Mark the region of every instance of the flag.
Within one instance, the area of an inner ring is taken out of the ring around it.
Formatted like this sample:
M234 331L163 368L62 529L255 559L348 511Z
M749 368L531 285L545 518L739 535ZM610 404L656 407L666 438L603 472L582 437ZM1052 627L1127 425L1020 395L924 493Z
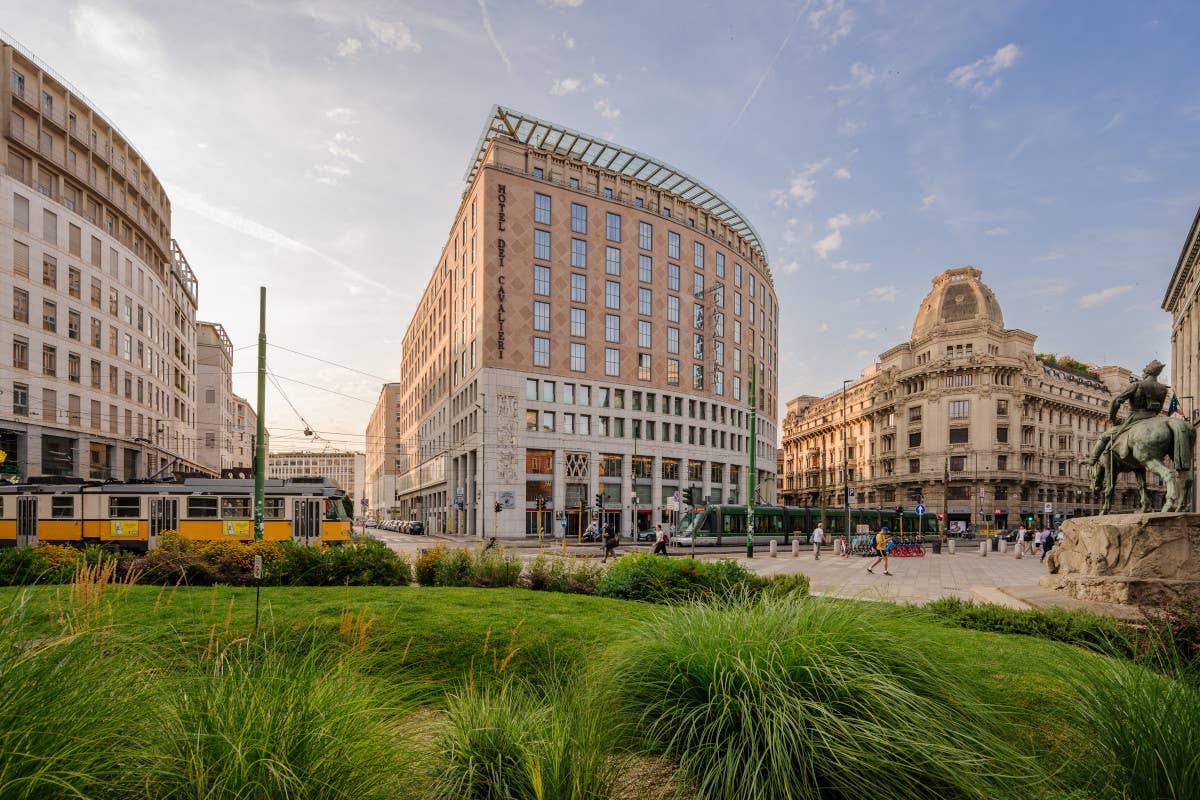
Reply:
M1173 390L1167 412L1168 416L1172 416L1173 414L1178 413L1182 416L1184 416L1175 392Z

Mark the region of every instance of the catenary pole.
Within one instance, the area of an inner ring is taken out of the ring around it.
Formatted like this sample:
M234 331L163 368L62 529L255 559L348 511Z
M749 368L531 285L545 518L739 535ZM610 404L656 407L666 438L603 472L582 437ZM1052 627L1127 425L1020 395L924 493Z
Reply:
M756 362L751 358L750 371L750 438L747 504L747 529L746 552L747 558L754 558L754 505L756 474Z
M266 350L266 335L265 331L266 313L266 286L260 288L260 321L258 342L257 393L257 407L254 484L254 541L262 541L264 532L264 502L266 455L265 424Z

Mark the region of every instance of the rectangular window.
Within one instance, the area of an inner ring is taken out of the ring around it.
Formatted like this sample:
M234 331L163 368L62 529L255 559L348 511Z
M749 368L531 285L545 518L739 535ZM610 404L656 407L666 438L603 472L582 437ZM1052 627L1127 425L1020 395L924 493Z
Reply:
M587 268L587 244L586 240L575 238L571 238L571 266L577 268Z
M996 412L997 416L1007 416L1008 414L1009 401L1006 399L997 399L996 404Z
M621 242L621 219L620 215L609 212L606 215L606 239L610 241Z
M534 301L534 319L533 323L534 330L546 332L550 331L550 303L542 301Z
M652 291L647 288L639 288L638 293L638 313L644 315L648 316L652 314Z
M43 284L53 289L57 289L57 263L55 258L44 254L43 259Z
M742 400L742 382L740 377L735 375L733 381L733 394L734 400Z
M57 315L56 304L47 300L43 300L43 330L50 332L57 332Z
M544 179L544 172L543 168L539 167L535 167L533 170L533 177L537 179Z
M949 402L949 417L952 419L961 419L969 417L969 400L953 400Z
M996 443L1008 443L1008 426L998 426L996 430Z
M550 268L545 266L534 265L534 294L538 295L547 296L550 294Z
M562 430L565 434L574 434L574 423L575 415L572 413L563 413Z
M605 317L605 341L612 343L620 343L620 315L607 314Z
M718 339L713 341L713 358L715 363L719 365L724 365L724 342Z
M697 272L694 273L693 292L696 297L703 297L704 293L704 274Z
M717 252L716 255L716 276L720 278L725 278L725 257L723 253Z
M550 196L539 193L535 193L534 223L550 225L551 221L551 200Z
M702 360L704 359L705 345L705 340L703 334L693 334L693 359Z
M555 413L551 411L541 411L541 430L544 432L555 432Z
M587 234L587 206L576 203L571 203L571 229L573 232Z
M590 415L582 414L578 416L577 423L577 434L583 436L590 436Z
M587 279L586 275L576 273L572 273L571 278L571 301L581 303L587 302Z
M965 427L953 427L949 429L949 444L965 444L969 442L969 428Z
M742 286L742 274L743 268L741 264L735 262L734 280L735 286L740 287ZM739 312L740 314L740 307Z
M534 366L549 367L550 363L550 342L549 338L541 337L534 337L533 344L533 362Z
M643 221L639 223L639 247L648 250L652 249L653 239L653 226L649 223Z
M29 293L23 289L13 288L13 320L27 323L29 316Z
M704 389L704 366L699 364L693 364L693 388L699 390Z
M218 518L218 508L219 498L215 497L199 496L187 497L187 516L190 518Z
M569 178L569 188L574 189L579 189L580 184L578 178Z
M921 441L922 439L920 431L913 431L908 433L908 447L912 448L921 446Z
M674 327L668 327L667 332L668 336L667 341L667 353L678 354L680 345L679 343L680 335L679 329Z
M700 268L704 268L704 245L700 242L694 242L694 266Z
M28 395L28 386L23 384L18 384L14 383L12 397L14 415L23 416L28 416L29 412Z
M652 282L652 256L645 254L639 254L638 267L638 277L640 282Z
M605 263L606 273L611 275L618 276L621 274L621 256L619 248L610 247L606 247L605 258Z
M525 396L528 401L536 401L538 398L538 380L534 379L526 379L526 387Z
M605 292L605 304L608 309L620 310L620 284L616 281L606 281Z
M652 322L645 320L638 320L638 347L649 350L652 346Z
M81 299L81 273L79 269L74 267L70 267L68 273L68 292L70 296L77 299Z
M551 243L550 232L544 230L534 229L534 258L540 260L549 261L551 257Z
M667 359L667 385L679 386L679 373L680 363L678 359Z
M68 310L68 337L77 341L81 339L81 317L79 312L74 310Z
M639 380L647 381L651 380L651 356L647 353L639 353L638 358L638 367L637 376Z
M679 291L680 285L680 267L676 264L672 264L668 263L668 289L672 291Z
M620 376L620 350L616 348L605 348L605 374L611 376Z
M960 472L965 470L966 466L966 457L960 455L958 456L950 456L948 468L950 472Z
M668 321L679 323L680 319L679 297L672 295L668 295L667 300L667 317Z
M102 343L103 325L98 319L92 318L90 322L90 342L93 347L98 348L102 348Z
M28 369L29 347L28 340L23 337L14 336L13 341L13 367L19 369Z
M225 519L246 519L251 517L251 498L247 496L245 497L224 497L220 499L221 511L221 517Z
M740 344L742 340L742 326L740 320L735 319L733 329L733 338L734 342Z
M14 222L14 226L19 229L27 232L30 230L29 209L29 200L21 195L14 193L13 198Z
M586 345L582 343L572 342L570 346L570 367L572 371L583 372L586 370Z
M680 258L680 234L669 230L668 235L668 257L676 259Z
M586 337L586 310L581 308L572 307L570 313L571 324L570 333L571 337Z
M81 382L81 359L79 355L71 352L68 356L68 377L69 381L77 383Z

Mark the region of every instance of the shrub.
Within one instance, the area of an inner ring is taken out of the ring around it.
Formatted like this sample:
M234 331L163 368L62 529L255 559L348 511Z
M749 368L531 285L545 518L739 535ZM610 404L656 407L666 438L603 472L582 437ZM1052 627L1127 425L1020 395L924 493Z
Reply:
M717 597L731 597L739 594L756 592L762 580L736 562L728 560L703 562L687 558L665 558L651 554L626 554L602 575L597 585L597 593L603 596L663 603L670 603Z
M788 595L803 597L810 595L810 581L807 575L797 573L795 574L777 574L769 577L762 582L762 591L764 595L776 597Z
M592 706L563 691L552 691L549 696L539 696L533 689L509 682L492 685L473 685L448 696L447 723L434 744L440 758L435 790L438 797L448 800L522 800L536 797L545 800L600 800L611 796L618 765L608 755L602 718Z
M159 546L133 561L130 567L138 571L140 583L162 584L211 585L218 577L212 567L199 553L197 548L194 544L175 535L163 535Z
M39 548L17 547L0 548L0 585L17 586L50 581L57 573Z
M50 568L57 571L64 567L71 569L85 557L80 549L66 545L42 544L35 548L42 558L46 561Z
M595 594L604 569L588 560L555 557L539 554L534 560L525 565L520 585L530 590L582 594Z
M461 548L456 548L445 553L436 566L434 581L436 586L463 587L472 585L473 562L470 552Z
M415 567L415 576L418 583L423 586L434 586L436 581L438 566L447 553L447 548L440 546L423 550L416 560Z
M993 604L980 604L955 598L946 597L927 604L923 608L941 623L977 630L1034 636L1079 646L1106 654L1132 656L1138 650L1133 630L1127 625L1113 618L1082 610L1047 609L1043 610L1016 610Z
M507 558L499 549L481 551L475 554L471 569L471 585L482 588L493 587L510 587L519 585L523 567L522 563L519 559Z
M706 800L766 800L770 798L865 800L1027 797L1037 771L1032 758L1014 752L999 716L976 703L948 667L924 655L919 623L911 619L865 617L858 606L787 597L677 606L659 611L595 663L601 676L635 676L629 680L602 680L612 697L615 736L642 744L646 751L677 760L696 797Z
M381 541L369 541L364 543L343 545L325 550L321 553L324 568L323 583L327 585L341 585L364 586L371 585L396 586L409 584L413 578L409 562Z

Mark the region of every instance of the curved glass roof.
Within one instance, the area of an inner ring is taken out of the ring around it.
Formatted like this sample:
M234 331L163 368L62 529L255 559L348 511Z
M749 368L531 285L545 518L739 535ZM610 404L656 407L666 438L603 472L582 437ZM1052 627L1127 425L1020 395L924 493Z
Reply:
M696 205L722 220L742 237L769 262L761 237L751 223L727 200L710 188L681 170L657 159L598 137L576 131L496 104L492 109L464 178L469 185L478 173L491 141L498 136L510 138L524 145L578 161L646 183Z

